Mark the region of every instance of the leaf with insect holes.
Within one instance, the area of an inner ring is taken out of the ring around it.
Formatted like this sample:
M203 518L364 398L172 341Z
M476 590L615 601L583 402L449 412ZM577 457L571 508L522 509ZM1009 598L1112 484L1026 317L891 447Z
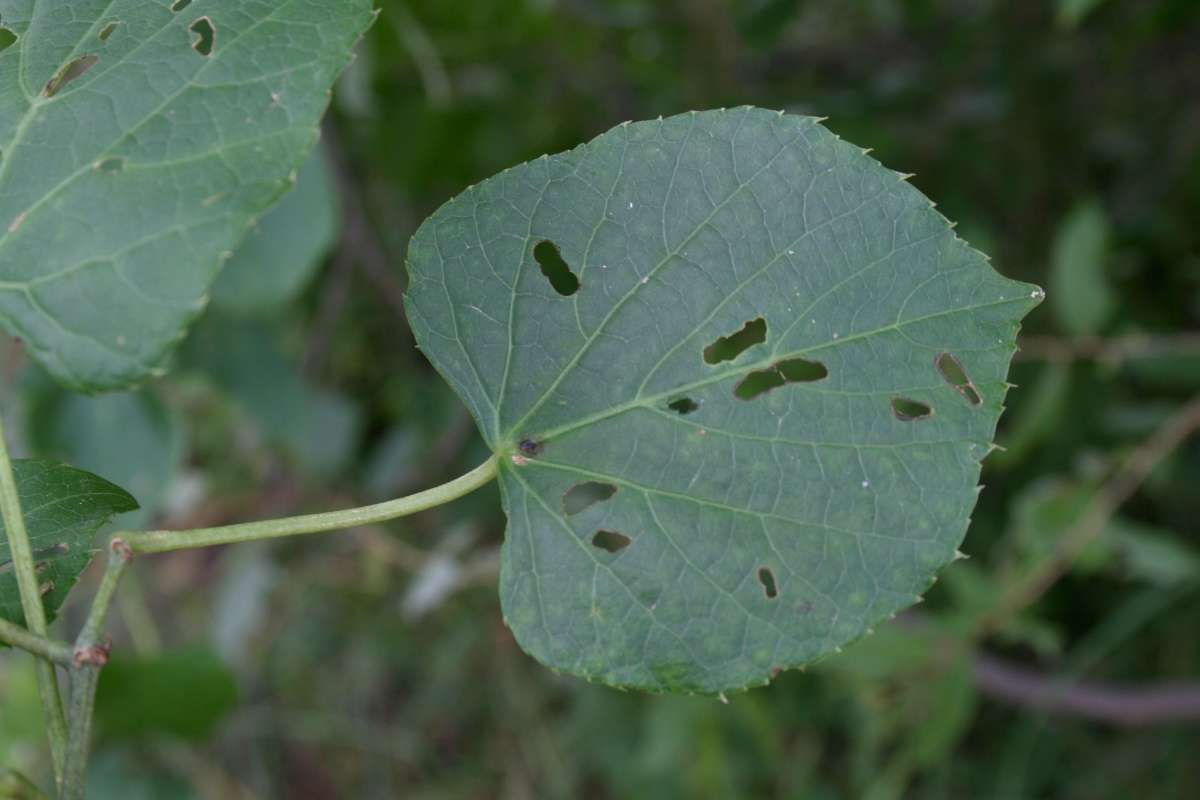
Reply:
M502 559L501 594L505 616L524 649L554 668L617 686L712 693L764 683L778 670L818 660L916 600L957 550L976 500L980 461L989 450L1002 405L1018 322L1043 297L1039 288L1002 278L906 180L809 118L741 107L623 125L574 150L515 167L461 194L427 220L410 243L408 311L418 344L469 405L488 444L500 457L499 478L509 523Z
M83 391L123 387L160 372L167 353L202 307L218 269L254 221L282 195L315 142L331 83L349 59L351 47L373 18L371 1L261 0L0 0L0 27L11 39L0 52L0 319L62 383Z
M121 488L93 474L48 460L38 459L18 459L13 461L14 473L47 617L52 618L93 556L93 537L114 515L138 509L137 501ZM16 576L13 570L6 528L0 520L0 618L23 625L24 619Z

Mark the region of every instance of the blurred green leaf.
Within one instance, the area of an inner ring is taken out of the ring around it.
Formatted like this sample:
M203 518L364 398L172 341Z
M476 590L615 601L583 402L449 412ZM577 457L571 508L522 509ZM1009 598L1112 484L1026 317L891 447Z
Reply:
M129 490L138 500L140 508L122 521L128 527L145 526L163 508L169 487L180 471L186 454L183 427L176 411L162 402L156 392L150 389L134 393L115 393L97 396L84 396L63 389L45 376L29 391L27 429L30 446L37 454L54 458L105 476Z
M742 34L759 46L765 46L773 43L785 32L788 23L795 18L804 0L750 0L739 4L737 15L737 25Z
M36 767L36 754L40 753L43 746L45 733L34 659L22 657L9 657L0 651L0 764L26 772L33 773Z
M980 566L971 561L960 561L944 572L940 582L951 598L953 605L938 616L938 620L947 630L956 632L960 635L971 635L978 627L979 619L993 611L1001 601L1005 587L997 578L995 570ZM1040 654L1049 655L1060 653L1063 642L1062 633L1052 621L1041 619L1029 610L1002 620L1001 626L996 632L997 638L1007 643L1025 646Z
M1090 14L1102 5L1106 0L1057 0L1057 10L1056 21L1060 27L1069 29L1076 27Z
M1096 334L1109 319L1116 307L1116 300L1106 269L1109 245L1109 224L1102 207L1095 202L1088 202L1075 207L1059 226L1052 249L1048 289L1051 305L1062 328L1072 335Z
M1163 586L1169 586L1200 579L1200 552L1172 533L1115 515L1074 562L1072 568L1083 573L1105 572L1116 576ZM1059 538L1074 525L1094 498L1097 490L1095 486L1058 479L1047 479L1033 485L1020 494L1016 501L1013 525L1010 534L1024 563L1033 564L1055 555Z
M356 447L362 420L358 407L341 392L314 384L302 375L297 365L282 352L275 329L261 322L210 314L189 339L184 352L185 364L202 371L238 405L266 440L283 448L299 468L313 475L330 476L342 469Z
M90 473L44 459L16 459L13 468L47 617L52 619L94 554L93 539L96 531L115 515L137 509L138 504L127 492L106 480ZM9 543L0 520L0 618L24 625L24 617L15 574L12 570Z
M102 750L95 755L89 768L87 782L88 800L192 800L201 796L188 781L147 757L146 753L129 748L110 748Z
M338 236L339 218L336 192L328 161L322 148L317 148L299 172L295 186L275 207L253 225L217 278L212 289L212 304L217 309L242 316L269 315L291 303L313 278Z
M1200 552L1173 533L1117 516L1106 527L1102 535L1080 555L1079 566L1082 571L1103 570L1133 579L1160 586L1171 586L1200 581Z
M1008 413L1005 425L998 438L998 443L1003 446L989 457L988 464L1000 467L1010 467L1018 464L1040 443L1053 438L1057 426L1066 412L1070 388L1070 371L1068 367L1057 363L1049 363L1041 370L1033 386L1024 388L1019 406Z
M238 694L234 675L217 655L205 648L194 647L141 658L115 655L102 671L96 697L97 722L103 736L114 738L140 738L167 735L190 740L203 740L210 736L226 715L236 706Z

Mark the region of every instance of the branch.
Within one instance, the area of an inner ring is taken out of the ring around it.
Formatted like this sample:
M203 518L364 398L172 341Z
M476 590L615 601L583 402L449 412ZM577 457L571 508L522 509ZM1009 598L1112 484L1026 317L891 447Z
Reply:
M980 619L977 632L982 634L991 631L1036 601L1058 581L1079 555L1104 529L1113 515L1141 486L1156 466L1200 428L1200 394L1165 421L1150 437L1136 447L1124 464L1107 480L1078 518L1060 537L1054 554L1014 582L992 611Z
M30 544L6 442L3 427L0 422L0 510L10 549L13 569L16 576L26 625L30 634L45 639L47 635L47 624ZM45 717L55 775L58 782L62 780L66 742L66 724L54 664L39 657L35 662L40 696Z
M108 660L109 646L102 638L105 619L123 572L135 552L159 552L221 544L273 538L353 527L403 516L444 504L489 483L497 474L497 457L493 455L474 470L450 482L410 496L360 508L195 530L134 532L118 534L110 540L108 564L84 625L75 643L71 658L70 726L67 739L60 800L81 800L84 796L96 690L101 669Z
M338 129L332 122L327 120L322 127L322 138L326 143L326 152L333 166L342 212L343 232L341 246L350 252L362 268L367 278L374 284L380 298L390 306L403 320L406 316L403 281L394 270L392 257L373 226L362 200L364 192L352 169ZM408 326L400 326L402 335L411 337Z
M110 541L107 566L90 609L88 617L74 645L72 664L69 716L70 723L61 800L81 800L85 796L87 765L94 712L95 694L101 668L107 663L110 647L102 638L105 620L121 576L132 555L130 548L119 537Z
M1048 713L1076 716L1123 726L1146 725L1180 721L1200 721L1200 682L1180 681L1137 686L1105 682L1070 682L1010 663L990 655L980 654L975 657L974 680L981 693L1023 708Z
M1078 337L1028 336L1021 338L1020 349L1016 355L1016 359L1030 361L1049 361L1065 363L1077 360L1095 360L1111 364L1116 364L1136 358L1186 354L1200 355L1200 331L1165 335L1135 334L1117 337L1082 336Z
M27 651L43 659L66 667L71 664L73 651L70 645L35 634L20 626L0 618L0 641L10 645Z

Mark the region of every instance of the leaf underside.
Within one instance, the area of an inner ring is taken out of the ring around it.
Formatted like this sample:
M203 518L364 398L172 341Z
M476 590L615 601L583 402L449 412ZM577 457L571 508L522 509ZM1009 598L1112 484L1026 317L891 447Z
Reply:
M131 0L0 0L0 25L17 39L0 53L0 320L61 381L75 389L96 390L127 386L161 371L163 358L204 304L210 283L252 222L282 195L317 138L317 123L327 104L329 87L348 59L351 47L372 19L371 0L196 0L187 4Z
M17 459L12 463L43 602L48 619L52 619L94 554L93 539L97 531L115 515L137 509L138 503L121 488L91 473L44 459ZM16 576L13 570L6 528L0 520L0 618L24 626L24 618Z
M520 165L465 191L429 218L410 243L408 312L420 347L469 405L489 445L501 456L500 479L508 524L500 576L505 618L526 651L553 668L624 688L712 693L766 683L778 670L814 662L915 601L957 551L976 500L979 470L1000 416L1019 320L1042 299L1040 289L1000 277L913 186L810 118L742 107L623 125L572 151ZM577 282L552 281L534 250L551 242Z

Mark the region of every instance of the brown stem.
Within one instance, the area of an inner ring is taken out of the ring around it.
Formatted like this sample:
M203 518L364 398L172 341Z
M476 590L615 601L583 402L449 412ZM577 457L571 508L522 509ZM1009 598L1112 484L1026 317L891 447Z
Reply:
M1028 361L1050 361L1064 363L1079 360L1093 360L1114 364L1141 357L1188 354L1200 355L1200 331L1163 335L1137 334L1115 337L1083 336L1078 337L1022 336L1016 359Z
M1067 681L984 654L975 656L974 681L983 694L1023 708L1047 713L1074 716L1125 726L1160 724L1170 722L1200 720L1200 681L1167 681L1141 686L1107 682Z

